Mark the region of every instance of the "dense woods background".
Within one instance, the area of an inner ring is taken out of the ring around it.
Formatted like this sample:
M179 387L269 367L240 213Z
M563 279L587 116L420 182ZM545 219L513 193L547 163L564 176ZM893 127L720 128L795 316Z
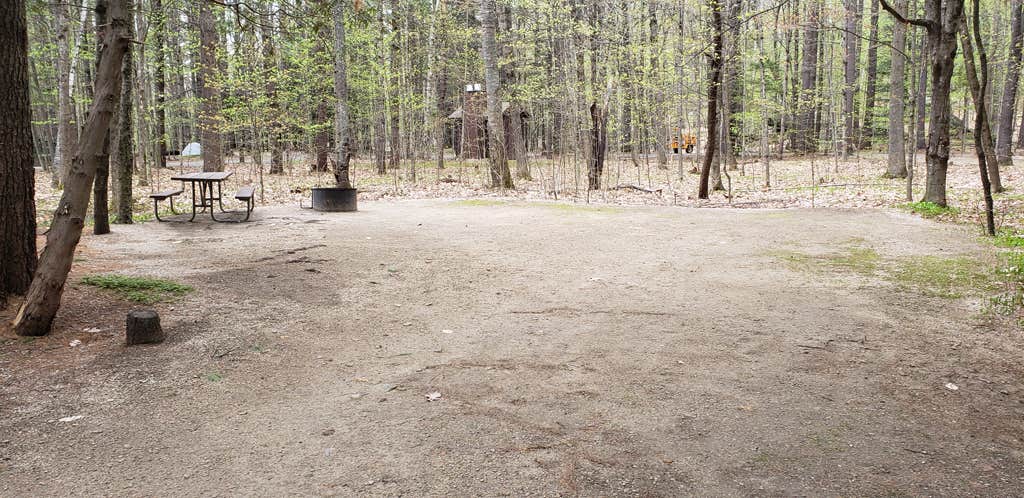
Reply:
M344 18L352 153L384 167L403 168L411 175L428 160L442 161L439 150L457 146L458 125L447 117L466 103L466 86L486 82L480 21L494 16L502 101L529 118L509 135L529 153L594 155L594 140L606 140L608 154L652 154L657 166L669 166L669 145L682 130L707 143L707 96L715 10L721 14L723 45L719 105L721 159L734 168L738 157L813 151L847 154L859 149L889 150L888 176L905 176L906 142L921 149L925 145L929 76L925 29L899 24L872 0L816 1L648 1L642 2L502 1L488 14L477 1L358 1L339 11ZM280 173L286 151L308 152L322 170L334 148L333 13L330 1L234 1L134 0L132 50L125 72L122 134L112 138L118 159L132 161L137 181L145 183L153 167L165 164L162 151L179 151L192 141L204 142L215 170L220 156L233 153ZM30 67L35 155L39 167L60 171L73 153L78 128L90 103L96 46L92 4L29 0ZM981 37L989 54L989 118L1001 164L1009 163L1017 129L1021 10L1017 1L988 0L981 2ZM951 91L953 140L968 138L975 113L963 63L955 64ZM895 8L909 17L926 17L922 2L895 2ZM112 196L118 197L121 169L114 169ZM528 176L528 154L516 174ZM711 168L711 185L719 185L718 168Z

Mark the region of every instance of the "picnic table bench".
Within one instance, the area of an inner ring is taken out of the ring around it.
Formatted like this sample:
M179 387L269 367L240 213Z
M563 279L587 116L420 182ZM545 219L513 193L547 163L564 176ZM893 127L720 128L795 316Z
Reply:
M246 201L246 216L243 221L248 220L254 208L254 199L255 187L251 185L240 187L235 195L236 200Z
M212 221L225 222L230 220L217 219L214 208L218 207L222 213L227 213L223 205L222 182L234 174L230 172L205 172L183 173L171 177L171 179L190 183L192 192L192 217L187 221L194 221L197 212L204 212L209 208ZM248 221L254 209L254 198L255 188L251 186L242 186L235 195L235 199L246 202L245 217L242 221ZM183 190L169 189L149 195L154 201L154 210L159 221L165 221L159 218L159 201L170 199L172 213L179 214L174 210L173 197L181 194ZM199 188L197 196L197 184Z
M158 202L164 200L169 200L170 207L172 214L178 214L174 207L173 199L174 197L184 192L180 189L168 189L148 195L154 201L154 211L157 221L163 221L159 215Z

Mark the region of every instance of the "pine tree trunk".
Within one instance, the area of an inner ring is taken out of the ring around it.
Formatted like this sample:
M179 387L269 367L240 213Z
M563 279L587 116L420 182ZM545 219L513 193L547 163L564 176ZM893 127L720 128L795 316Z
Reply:
M0 185L0 307L4 303L8 294L23 294L28 289L37 266L36 239L36 221L34 187L34 154L32 134L32 116L29 91L27 18L25 0L0 1L0 68L0 107L4 110L0 115Z
M96 170L93 187L93 233L97 235L110 233L109 220L109 181L111 138L112 131L116 131L116 121L120 111L115 104L115 113L104 136L100 153L100 160ZM104 40L100 38L103 28L109 20L107 15L109 0L97 0L95 11L96 30L97 36L97 46L96 53L101 54ZM96 62L98 76L98 67L102 60L98 56ZM120 87L117 91L120 95Z
M798 106L799 115L797 125L794 148L803 152L813 152L817 150L815 116L817 88L819 21L821 7L817 0L809 0L808 17L804 33L802 56L800 67L800 90Z
M197 89L201 104L199 120L201 151L203 162L203 171L224 171L222 141L220 125L221 99L221 91L216 81L216 75L221 73L217 55L219 41L212 2L201 1L198 8L199 40L199 68L197 72Z
M27 294L26 299L14 321L14 328L17 334L25 336L39 336L48 333L59 306L63 289L83 227L89 200L89 188L93 183L93 177L103 161L103 152L111 118L117 111L121 85L121 68L123 56L130 44L127 32L130 15L124 0L109 0L109 9L105 0L100 0L107 14L108 23L103 23L103 44L96 73L95 94L71 168L68 172L64 191L55 213L40 260L38 269ZM13 30L3 29L0 33L10 34ZM5 21L12 16L0 16Z
M1012 0L1012 8L1010 45L1007 61L1007 69L999 115L996 145L996 159L998 165L1012 165L1012 136L1022 58L1022 37L1024 37L1024 0Z
M132 224L132 194L134 165L133 142L133 125L132 114L134 82L134 52L130 46L123 56L122 71L122 88L119 105L119 114L116 127L111 133L117 133L116 150L113 163L115 182L114 200L115 210L115 223L124 224ZM130 39L134 38L133 22L129 22L127 35ZM133 0L126 0L130 9L133 9Z

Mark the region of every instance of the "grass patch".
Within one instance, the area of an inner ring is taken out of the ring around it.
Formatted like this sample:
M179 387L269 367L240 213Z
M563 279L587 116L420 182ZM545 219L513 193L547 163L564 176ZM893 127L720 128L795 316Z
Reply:
M113 291L123 298L130 301L145 304L153 304L158 302L171 300L191 292L193 288L189 286L166 280L142 277L134 277L112 274L104 275L90 275L82 278L81 283L92 286Z
M969 296L985 296L997 292L1001 281L1016 279L1022 284L1015 288L1024 289L1024 253L1011 253L1018 255L1013 261L1007 261L998 272L987 264L969 257L956 257L922 256L903 259L885 260L872 248L857 246L849 246L838 252L819 255L814 255L793 251L775 251L770 254L793 270L820 273L840 272L884 279L905 288L916 290L923 295L953 299ZM1024 300L1024 291L1019 295L1005 296L1006 301Z
M967 294L977 294L993 288L996 275L982 263L972 258L965 257L949 258L934 256L921 256L901 261L892 275L893 280L900 284L917 289L925 295L948 298L959 298Z
M775 251L770 254L792 269L803 271L828 271L836 269L866 275L874 274L878 268L881 261L880 255L873 248L854 246L844 248L841 252L818 255L812 255L795 251Z
M209 373L204 376L204 379L210 382L217 382L221 381L223 378L222 374L216 373Z
M916 202L903 204L899 207L920 215L925 218L934 218L946 215L955 215L959 214L959 209L952 207L943 207L931 202L921 201L923 202Z
M993 240L993 242L997 247L1016 248L1024 247L1024 236L1018 234L1008 229L1000 229Z

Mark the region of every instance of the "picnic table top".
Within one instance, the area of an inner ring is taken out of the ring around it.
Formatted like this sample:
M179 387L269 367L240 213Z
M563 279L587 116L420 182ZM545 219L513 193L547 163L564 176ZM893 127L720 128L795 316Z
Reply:
M222 181L231 176L233 172L228 171L226 172L199 172L179 174L171 177L171 180L188 181Z

